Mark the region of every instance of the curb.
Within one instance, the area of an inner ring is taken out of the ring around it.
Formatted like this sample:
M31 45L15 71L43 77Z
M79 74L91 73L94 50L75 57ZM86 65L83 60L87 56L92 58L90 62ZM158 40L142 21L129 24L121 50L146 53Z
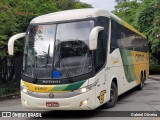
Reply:
M11 94L0 96L0 101L6 99L11 99L20 98L20 93L15 93Z

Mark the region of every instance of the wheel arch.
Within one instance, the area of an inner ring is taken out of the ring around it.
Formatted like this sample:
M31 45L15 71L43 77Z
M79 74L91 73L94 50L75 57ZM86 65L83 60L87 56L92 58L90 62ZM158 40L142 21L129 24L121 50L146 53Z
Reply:
M118 91L119 87L119 84L116 76L112 76L109 81L108 87L108 91L110 91L111 85L113 81L115 84L116 84L118 92L119 94L119 89Z

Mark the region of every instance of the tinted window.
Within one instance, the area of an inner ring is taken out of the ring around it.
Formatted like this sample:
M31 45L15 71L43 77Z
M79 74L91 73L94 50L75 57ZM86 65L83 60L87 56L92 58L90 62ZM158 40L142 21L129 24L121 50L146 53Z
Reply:
M98 72L106 62L107 51L108 35L109 23L109 19L105 17L99 17L97 20L96 26L103 26L104 28L104 30L99 33L98 37L97 46L96 54L96 58L95 62L96 60L96 66L95 64L96 68L96 72Z
M127 28L112 20L112 24L110 25L112 25L111 34L111 39L110 52L114 51L117 48L121 48L129 50L140 51L144 52L148 51L148 45L147 40L143 37Z
M97 71L103 66L104 62L103 49L103 40L102 39L98 39L98 41L96 53L96 71Z
M110 51L111 52L117 48L118 48L118 43L117 42L120 37L119 35L119 31L118 26L116 22L112 21L111 26L111 38Z

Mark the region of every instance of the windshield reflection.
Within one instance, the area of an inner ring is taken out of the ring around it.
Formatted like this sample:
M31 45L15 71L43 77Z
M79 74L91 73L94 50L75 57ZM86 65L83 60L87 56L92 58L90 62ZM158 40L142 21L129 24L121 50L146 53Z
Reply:
M68 78L88 73L92 71L92 60L91 58L92 56L88 46L89 42L89 36L91 31L93 27L94 26L93 21L78 21L80 22L76 22L50 25L31 25L28 30L26 38L26 42L25 46L24 55L23 74L35 78L50 78L57 79Z

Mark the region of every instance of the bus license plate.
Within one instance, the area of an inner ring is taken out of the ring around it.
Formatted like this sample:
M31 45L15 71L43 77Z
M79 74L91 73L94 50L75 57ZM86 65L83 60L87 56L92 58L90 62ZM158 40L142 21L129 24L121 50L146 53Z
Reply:
M57 102L46 102L46 106L49 107L59 107L59 103Z

